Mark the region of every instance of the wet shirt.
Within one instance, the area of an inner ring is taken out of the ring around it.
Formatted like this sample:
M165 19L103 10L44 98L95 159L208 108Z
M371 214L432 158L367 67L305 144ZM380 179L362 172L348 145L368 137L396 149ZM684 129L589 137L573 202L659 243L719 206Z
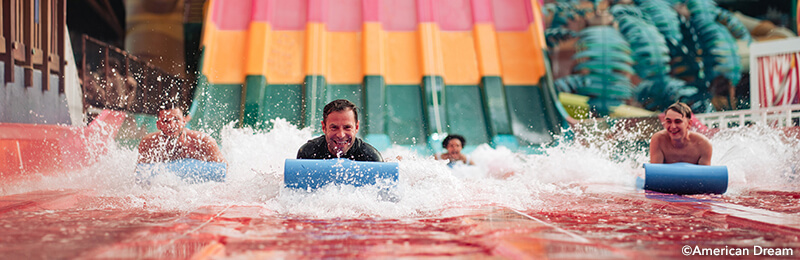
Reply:
M323 135L310 140L299 149L297 155L297 159L332 159L338 157L328 151L325 136ZM383 160L379 152L372 146L356 137L352 146L341 158L345 158L358 161L369 161L382 162Z

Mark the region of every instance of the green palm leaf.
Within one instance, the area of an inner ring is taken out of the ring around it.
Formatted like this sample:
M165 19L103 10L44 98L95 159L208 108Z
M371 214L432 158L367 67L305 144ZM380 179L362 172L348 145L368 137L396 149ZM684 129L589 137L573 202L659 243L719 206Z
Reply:
M578 33L579 39L576 45L577 52L572 58L581 62L572 69L586 73L580 80L581 85L575 87L575 93L590 96L589 104L592 110L600 116L607 115L612 107L623 103L623 101L631 97L633 92L628 75L635 73L631 65L635 61L630 57L631 49L628 43L617 30L609 26L593 26L585 29Z

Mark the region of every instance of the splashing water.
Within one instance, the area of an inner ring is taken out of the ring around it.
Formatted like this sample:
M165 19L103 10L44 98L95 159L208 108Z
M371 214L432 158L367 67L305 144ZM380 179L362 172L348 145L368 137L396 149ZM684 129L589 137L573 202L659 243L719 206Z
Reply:
M387 160L400 162L400 176L397 191L401 199L396 202L378 200L380 188L329 185L312 193L284 188L282 176L285 159L295 158L297 149L314 135L311 129L299 129L281 118L272 122L273 128L269 131L235 128L230 124L222 130L220 145L229 166L225 183L186 184L177 177L164 174L153 179L150 186L136 185L134 175L137 151L113 146L98 163L81 170L20 183L0 190L5 195L41 190L66 189L90 190L100 196L123 198L124 205L110 205L117 207L132 207L156 210L191 210L208 205L258 205L277 214L311 218L352 218L363 217L396 218L457 215L459 209L489 205L496 205L521 210L535 210L547 207L545 198L555 194L569 196L582 194L581 184L605 184L633 187L635 175L642 173L641 164L648 161L646 148L619 149L619 142L627 136L609 138L609 132L579 137L573 142L561 142L558 146L546 148L542 154L519 154L502 147L496 149L484 144L475 149L471 156L477 165L449 168L444 161L437 161L431 156L417 154L400 146L381 152ZM735 196L744 190L800 190L800 139L769 128L752 127L721 130L711 139L714 149L711 165L728 165L730 175L729 196Z

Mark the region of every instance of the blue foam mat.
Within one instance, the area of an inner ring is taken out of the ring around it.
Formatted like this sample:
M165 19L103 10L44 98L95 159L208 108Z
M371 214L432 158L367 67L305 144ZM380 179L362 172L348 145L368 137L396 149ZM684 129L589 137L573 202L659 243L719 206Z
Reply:
M182 159L174 161L157 163L141 163L136 166L136 183L147 183L154 175L165 173L171 173L190 183L196 183L212 181L219 182L224 182L226 177L227 167L226 163L200 161L195 159Z
M728 181L728 171L726 166L706 166L687 163L659 164L644 163L645 172L644 189L666 193L677 194L722 194L727 191Z
M370 162L354 161L346 159L316 160L317 159L289 159L285 160L284 179L285 187L309 190L314 190L331 183L338 184L352 185L357 187L367 185L381 185L390 186L395 185L398 180L399 164L395 162Z

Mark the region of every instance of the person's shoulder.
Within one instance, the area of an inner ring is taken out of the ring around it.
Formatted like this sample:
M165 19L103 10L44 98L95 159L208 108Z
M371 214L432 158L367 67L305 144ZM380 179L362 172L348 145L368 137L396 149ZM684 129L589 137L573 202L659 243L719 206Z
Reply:
M325 142L324 135L322 135L317 137L310 139L305 143L298 149L297 158L300 159L317 159L321 158L318 153L326 151L326 150L323 151L324 143Z
M356 145L360 147L363 150L368 150L377 152L377 149L373 147L373 146L362 139L358 137L356 137L355 140Z
M665 130L661 130L653 134L651 138L651 142L654 141L658 141L663 138L667 137L667 131Z
M649 144L651 151L655 150L659 150L663 149L664 144L669 142L669 137L666 130L661 130L653 134L653 135L650 140L650 144Z
M700 133L694 132L690 132L692 138L697 142L706 145L704 144L710 145L711 143L709 139L704 135Z
M304 150L308 151L316 149L321 146L325 143L325 139L323 135L310 139L300 147L300 151Z
M216 140L210 135L206 133L199 131L187 129L183 130L185 131L186 136L193 140L197 140L195 142L200 141L198 142L205 143L212 143L216 144Z
M193 138L200 139L211 138L211 136L203 132L189 129L184 129L186 135Z
M366 157L366 160L373 161L383 161L383 159L379 151L374 147L368 143L357 137L355 142L357 146L358 144L358 150L362 155L362 156Z
M708 140L708 139L704 134L696 132L697 131L692 131L689 133L693 136L700 138L704 140Z
M319 146L323 144L325 144L326 140L324 135L319 135L321 136L318 136L308 140L302 147Z
M660 136L665 135L667 134L667 130L663 129L658 131L652 136Z
M148 134L146 134L141 140L139 145L155 141L160 133L161 132L153 132Z
M152 132L145 135L142 139L143 140L148 140L157 138L157 136L161 133L158 131L154 132Z

